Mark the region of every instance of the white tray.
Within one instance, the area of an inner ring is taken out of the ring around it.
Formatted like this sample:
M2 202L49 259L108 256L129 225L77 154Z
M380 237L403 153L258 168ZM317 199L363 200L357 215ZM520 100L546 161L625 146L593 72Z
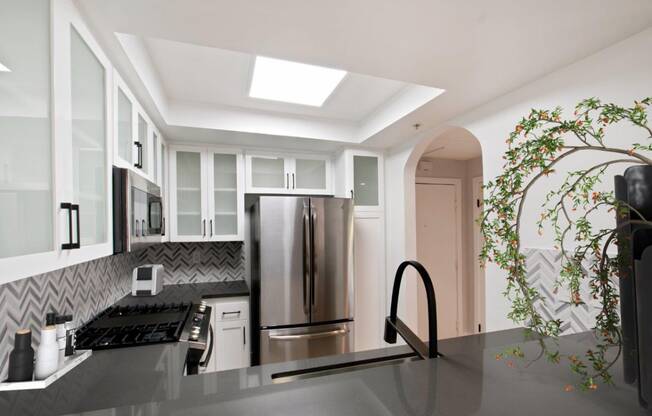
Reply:
M5 381L0 384L0 391L30 390L37 389L44 389L67 373L92 355L92 350L79 350L73 355L65 358L64 362L58 370L44 380L38 380L19 382L9 382Z

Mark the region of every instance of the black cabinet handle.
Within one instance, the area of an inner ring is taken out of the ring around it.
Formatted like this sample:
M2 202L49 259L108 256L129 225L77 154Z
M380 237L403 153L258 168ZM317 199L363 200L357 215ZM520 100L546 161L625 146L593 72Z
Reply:
M141 143L138 141L137 141L133 143L137 148L137 162L133 165L136 167L142 169L143 165L142 164L142 143Z
M70 203L61 203L61 209L67 209L68 211L69 228L68 233L68 243L62 243L61 248L63 249L61 250L80 249L80 218L79 205ZM77 239L75 244L73 238L73 218L72 220L73 211L77 212L76 213L76 235Z
M206 221L204 218L203 223L203 237L207 236L206 235Z
M141 236L145 237L146 235L146 222L143 218L143 220L141 220Z
M289 173L286 173L286 189L289 189Z
M139 220L135 220L135 237L139 237Z
M246 345L246 329L243 325L243 345Z
M210 237L214 236L213 235L213 221L211 218L210 223Z
M164 236L165 236L166 230L165 217L162 217L162 225L161 229L162 227L161 235Z
M295 189L296 189L295 184L295 175L296 174L292 173L292 188Z

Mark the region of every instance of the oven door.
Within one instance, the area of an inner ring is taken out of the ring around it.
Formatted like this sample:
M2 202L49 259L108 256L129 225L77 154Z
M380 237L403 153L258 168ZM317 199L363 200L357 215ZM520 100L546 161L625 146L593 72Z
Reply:
M212 372L216 371L214 356L214 331L212 325L209 325L208 340L208 348L204 352L199 363L199 373L205 373Z

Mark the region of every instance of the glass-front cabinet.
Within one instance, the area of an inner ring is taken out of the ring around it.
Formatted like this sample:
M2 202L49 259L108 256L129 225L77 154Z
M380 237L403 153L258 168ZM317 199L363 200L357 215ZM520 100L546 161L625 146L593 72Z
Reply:
M251 153L246 155L246 189L248 193L269 194L301 194L305 195L314 194L326 195L331 194L331 161L327 156L317 155L308 155L294 156L259 153Z
M170 241L238 241L243 239L244 231L244 190L242 177L243 165L241 152L228 149L186 147L172 147L170 151L170 210L172 219Z
M160 152L159 147L162 140L161 135L156 129L144 110L118 73L115 70L113 74L114 81L114 165L121 167L131 169L147 179L161 185L159 177Z
M52 2L48 0L15 1L0 0L0 126L0 268L0 284L111 254L112 248L109 230L110 202L110 139L112 75L111 65L71 2Z
M344 149L336 158L336 164L338 172L335 195L353 199L356 212L376 212L383 211L384 203L384 160L382 152L360 149Z
M47 252L55 250L55 229L54 203L55 191L53 158L54 148L51 121L50 1L24 1L0 0L0 82L0 179L0 260L15 257ZM0 263L1 274L8 269ZM23 16L19 25L15 16Z

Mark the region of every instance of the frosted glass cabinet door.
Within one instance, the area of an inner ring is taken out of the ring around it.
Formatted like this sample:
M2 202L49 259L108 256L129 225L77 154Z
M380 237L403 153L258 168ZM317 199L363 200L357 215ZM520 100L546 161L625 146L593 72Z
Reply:
M327 160L302 159L298 158L295 161L295 174L292 178L291 188L298 190L313 190L318 191L320 190L327 191Z
M237 155L233 154L223 154L213 153L213 218L210 225L211 237L215 236L234 235L238 234L238 197L237 164Z
M97 244L107 241L107 180L108 172L106 164L107 153L106 138L106 98L105 69L75 29L71 27L70 34L71 60L71 104L73 199L79 205L80 233L80 242L82 246Z
M176 163L176 205L177 235L184 236L202 236L202 203L201 152L179 151L175 151Z
M274 190L285 190L288 186L289 176L286 172L285 163L285 159L281 157L250 156L250 174L251 188Z
M147 133L148 131L148 127L147 123L143 117L139 113L138 118L138 141L140 149L138 150L140 153L138 156L137 165L140 169L146 173L149 172L148 160L149 150L149 146Z
M158 173L159 159L160 155L159 150L158 136L157 136L156 132L153 132L152 137L152 147L153 161L152 172L151 174L154 182L160 185L159 180Z
M379 191L378 186L379 180L378 167L378 157L372 156L353 156L354 174L354 206L379 206Z
M132 103L122 89L118 88L117 101L118 112L117 116L118 120L117 126L118 132L118 151L119 157L131 165L133 158L133 136L132 109L133 111Z
M22 1L0 0L0 62L10 71L0 71L0 178L0 259L54 250L53 237L53 177L50 108L50 0Z

